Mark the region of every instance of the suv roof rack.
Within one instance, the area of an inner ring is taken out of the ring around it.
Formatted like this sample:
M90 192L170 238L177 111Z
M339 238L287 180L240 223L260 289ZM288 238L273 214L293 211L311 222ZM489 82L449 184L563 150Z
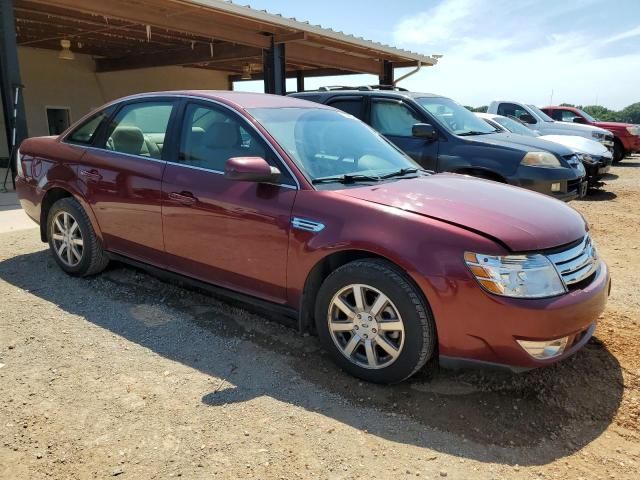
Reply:
M364 91L383 90L404 91L408 91L408 89L400 87L393 85L376 85L354 86L333 85L331 86L325 86L319 87L318 91L329 91L352 90Z

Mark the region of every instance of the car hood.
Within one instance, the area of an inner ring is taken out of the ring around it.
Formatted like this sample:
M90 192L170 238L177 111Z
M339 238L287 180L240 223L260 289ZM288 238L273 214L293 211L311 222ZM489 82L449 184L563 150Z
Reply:
M593 124L597 126L605 129L616 128L621 128L632 127L635 125L634 124L623 122L610 122L598 121Z
M585 153L590 155L605 156L609 156L611 155L608 149L600 143L583 137L570 135L544 135L539 138L563 145L568 148L577 153Z
M545 122L544 121L540 131L544 132L545 128L550 128L557 129L565 131L573 131L580 135L591 134L591 132L596 131L602 134L609 134L610 132L602 128L589 125L578 124L574 123L553 121L554 122Z
M503 132L505 133L500 133L485 135L467 138L477 138L480 140L485 139L493 142L497 141L526 146L532 148L527 150L548 151L562 157L573 154L572 150L562 145L542 139L539 137L532 137L511 133Z
M547 196L519 188L457 174L443 173L412 179L405 179L374 185L338 190L340 194L383 205L390 206L419 215L443 221L484 235L502 244L512 251L521 252L547 249L567 244L585 236L587 226L581 215L564 203Z

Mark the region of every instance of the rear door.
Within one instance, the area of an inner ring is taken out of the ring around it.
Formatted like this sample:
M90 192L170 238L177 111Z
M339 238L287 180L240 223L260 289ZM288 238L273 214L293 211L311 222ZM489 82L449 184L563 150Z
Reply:
M162 190L163 198L162 214L168 266L171 270L211 283L279 303L286 302L286 267L291 214L297 190L296 182L272 149L255 129L239 114L227 107L208 101L189 100L183 105L179 127L176 131L177 143L164 173ZM230 157L260 156L282 172L281 178L274 184L227 180L224 176L225 163Z
M424 168L436 171L437 165L439 141L429 141L423 138L413 137L412 132L413 124L426 122L425 117L413 107L402 100L380 97L372 97L370 107L369 124L375 129L382 134L412 158Z
M105 246L108 250L128 256L138 260L162 266L164 255L161 210L161 182L166 163L164 156L164 141L175 107L175 99L154 97L150 99L132 101L121 105L107 123L92 147L88 148L77 173L85 185L87 200L91 205L103 235Z

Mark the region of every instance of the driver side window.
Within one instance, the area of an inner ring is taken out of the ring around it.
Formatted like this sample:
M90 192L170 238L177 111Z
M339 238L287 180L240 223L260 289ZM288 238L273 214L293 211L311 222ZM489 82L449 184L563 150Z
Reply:
M400 102L396 101L384 101L373 99L371 106L371 126L382 134L388 136L393 136L412 137L412 128L414 124L423 122L416 113Z
M217 108L194 103L186 105L182 126L178 163L205 169L220 173L224 172L227 160L236 157L260 157L264 159L271 165L279 169L282 174L279 183L290 185L296 185L290 175L271 150L241 119L229 112Z
M528 124L535 124L536 122L529 112L519 105L510 103L501 103L498 107L497 113L500 115L511 118L515 118L515 119Z

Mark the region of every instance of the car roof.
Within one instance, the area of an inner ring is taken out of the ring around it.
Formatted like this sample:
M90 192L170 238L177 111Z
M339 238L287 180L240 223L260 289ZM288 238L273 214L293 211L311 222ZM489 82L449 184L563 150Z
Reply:
M365 90L355 87L352 89L320 90L316 90L293 93L292 95L298 98L303 98L306 96L312 96L314 97L321 96L325 97L330 96L345 96L349 95L368 96L380 96L414 98L432 97L433 98L448 98L446 96L430 93L390 90Z
M294 108L316 108L328 109L330 108L317 103L293 97L260 93L210 90L177 90L173 91L164 91L150 92L133 95L117 99L115 103L131 100L149 98L158 96L197 97L205 99L216 100L242 109L263 108L281 108L285 107Z

